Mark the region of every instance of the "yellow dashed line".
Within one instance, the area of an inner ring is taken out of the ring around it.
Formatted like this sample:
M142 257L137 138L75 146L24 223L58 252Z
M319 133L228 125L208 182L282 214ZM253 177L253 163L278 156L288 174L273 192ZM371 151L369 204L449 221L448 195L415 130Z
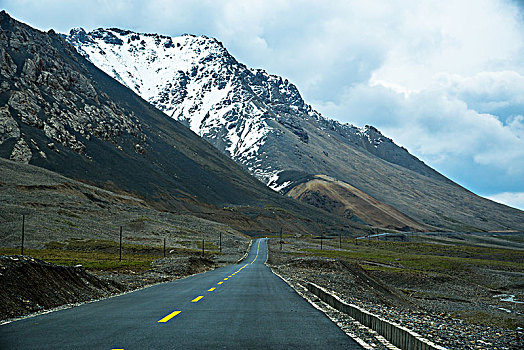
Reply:
M256 260L258 258L259 252L260 243L261 241L258 242L256 257L255 255L255 257L251 263L249 264L253 264Z
M158 323L165 323L167 322L174 317L181 313L181 311L174 311L158 321Z
M156 322L161 323L165 323L167 322L182 312L183 311L177 310L167 315L158 321ZM222 281L218 281L217 285L221 285L225 281L226 281L230 278L238 273L243 269L249 265L249 263L247 263L238 270L227 277ZM258 243L256 256L250 264L253 264L256 260L258 258L260 245L260 240ZM201 299L205 296L201 295L192 300L191 302L195 303L201 300ZM216 288L217 287L213 287L209 289L208 288L208 292L213 292ZM126 350L124 349L111 349L114 350Z

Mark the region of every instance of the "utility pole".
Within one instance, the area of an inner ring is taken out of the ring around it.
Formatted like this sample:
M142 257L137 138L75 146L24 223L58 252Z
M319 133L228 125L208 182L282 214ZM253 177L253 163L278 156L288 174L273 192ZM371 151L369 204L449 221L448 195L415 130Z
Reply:
M120 227L119 244L119 260L121 263L122 259L122 229L123 229L121 225Z
M342 249L341 236L341 232L339 232L339 249Z
M163 244L163 256L165 259L166 255L166 237L164 237Z
M323 233L321 233L320 241L321 245L321 250L323 250Z
M204 255L204 247L205 241L206 240L202 239L202 258Z
M219 251L222 252L222 234L220 231L219 246Z
M280 250L282 250L282 243L283 245L282 238L282 226L280 229Z
M21 255L25 254L24 253L24 246L25 230L25 215L23 215L22 226L22 232L21 249Z

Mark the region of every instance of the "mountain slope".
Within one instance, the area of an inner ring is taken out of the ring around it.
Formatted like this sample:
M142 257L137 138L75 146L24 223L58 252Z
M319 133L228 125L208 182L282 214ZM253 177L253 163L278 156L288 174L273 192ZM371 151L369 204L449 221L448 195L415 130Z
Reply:
M214 239L217 233L221 231L224 235L240 235L227 226L188 215L155 210L145 201L126 194L119 194L77 181L71 179L40 167L0 158L0 222L0 246L15 248L20 247L20 228L23 214L25 217L25 229L27 233L25 240L25 248L40 248L51 241L60 242L73 238L113 241L118 239L119 226L123 226L127 241L133 240L142 244L158 246L166 235L171 243L186 238L190 232L197 230L202 234L196 238L199 242L203 236Z
M159 208L171 210L189 210L202 217L222 222L226 221L246 232L275 231L282 225L281 218L266 206L285 209L287 217L292 218L288 226L300 233L318 229L318 223L311 220L315 218L328 225L350 232L349 226L342 220L274 193L213 147L182 125L164 114L80 56L63 38L52 31L44 33L16 21L3 10L0 14L0 74L2 78L0 86L0 157L39 166L64 175L116 191L125 191L145 199ZM224 210L223 206L240 206L248 209Z
M22 160L76 177L88 174L88 179L98 182L110 179L118 186L142 193L150 191L152 196L159 196L157 188L173 186L181 197L194 196L203 201L228 203L252 191L248 187L256 186L256 182L247 177L233 164L223 158L181 125L165 117L135 95L83 60L55 33L41 33L16 22L3 13L1 19L3 34L1 49L3 82L1 98L3 120L10 125L16 125L17 119L21 121L11 134L15 136L4 141L1 146L2 156ZM21 155L9 152L14 142Z
M417 221L427 225L455 230L524 229L524 212L483 199L461 187L432 169L371 126L360 128L324 118L303 101L297 88L288 81L260 70L250 69L235 60L217 39L187 35L173 38L154 34L142 34L116 29L98 29L88 33L81 29L74 29L67 38L79 52L96 65L175 119L179 120L272 188L278 190L294 185L294 178L283 182L283 175L293 171L311 174L326 174L351 185L380 201L393 207Z
M291 188L286 195L323 209L327 211L355 221L359 221L379 227L383 227L388 229L425 231L429 229L408 217L391 206L382 203L354 187L348 184L326 176L320 175L312 176L310 180L296 185Z

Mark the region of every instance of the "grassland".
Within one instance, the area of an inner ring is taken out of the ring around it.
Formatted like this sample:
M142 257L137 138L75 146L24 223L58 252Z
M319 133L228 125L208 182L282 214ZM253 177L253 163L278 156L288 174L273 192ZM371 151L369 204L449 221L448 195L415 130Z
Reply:
M455 274L459 271L466 271L474 266L512 271L524 271L524 251L506 249L471 246L461 246L427 243L368 241L363 240L356 245L354 240L343 240L343 250L336 249L339 243L330 242L324 245L325 249L321 250L317 248L303 248L301 254L320 256L332 258L340 258L360 263L366 266L367 261L386 265L382 269L394 268L409 273L429 272L447 274ZM378 266L374 266L368 269L378 270Z

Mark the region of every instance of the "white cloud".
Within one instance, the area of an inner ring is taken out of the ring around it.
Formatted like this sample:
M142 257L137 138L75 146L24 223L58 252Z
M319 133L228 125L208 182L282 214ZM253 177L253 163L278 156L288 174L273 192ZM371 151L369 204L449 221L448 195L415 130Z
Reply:
M524 192L514 192L516 193L508 192L503 192L505 193L501 193L485 197L499 203L505 204L509 206L523 210L524 210Z
M524 188L524 117L518 115L506 119L504 124L496 115L480 113L469 107L467 103L445 89L435 88L407 94L400 92L393 88L377 85L361 84L347 90L340 104L317 102L318 108L334 115L347 114L346 118L360 125L370 123L378 127L386 134L434 167L442 171L461 183L468 186L483 184L483 186L496 186L488 180L497 181L508 189L517 190ZM479 173L471 173L484 167L490 171L483 170ZM498 178L493 178L493 170L498 173ZM481 181L478 177L487 177Z
M508 121L508 123L517 116L524 113L524 76L514 71L487 72L483 71L469 77L464 77L457 75L450 75L446 73L440 74L437 79L441 89L461 100L465 101L469 107L482 113L489 113L497 115L504 122Z
M505 68L510 60L512 65L522 67L522 62L514 59L522 53L522 24L517 16L518 12L505 1L476 0L474 1L426 1L418 2L403 14L402 24L397 31L390 33L393 45L387 48L387 58L382 67L373 73L373 79L393 82L415 90L427 88L435 75L442 72L455 73L468 76L484 70L497 71Z

